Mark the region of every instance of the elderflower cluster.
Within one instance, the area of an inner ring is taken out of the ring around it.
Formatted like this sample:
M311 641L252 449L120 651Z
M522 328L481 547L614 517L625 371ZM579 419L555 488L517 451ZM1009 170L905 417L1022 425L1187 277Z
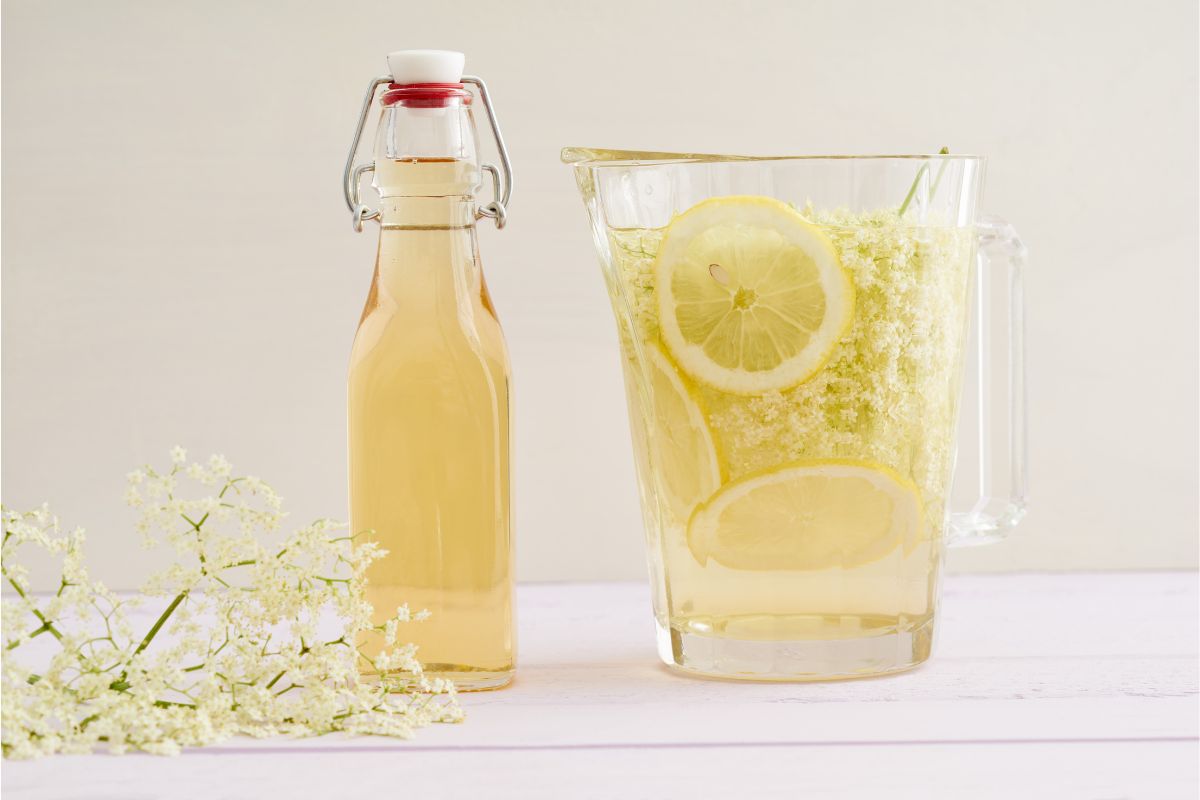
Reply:
M930 519L941 520L952 459L961 341L965 331L968 278L975 233L969 228L911 223L891 208L859 214L845 210L822 211L807 207L800 211L830 238L853 281L856 295L853 322L823 367L807 381L789 389L745 397L698 385L695 396L706 417L728 478L734 480L780 464L811 458L855 458L884 464L913 479L921 489ZM625 357L636 366L638 344L660 340L655 281L655 258L663 236L662 230L610 230L614 271L610 278Z
M278 533L284 516L279 496L257 477L234 477L231 465L221 456L190 463L181 447L173 449L168 471L145 468L129 473L126 501L139 511L138 528L148 546L170 546L176 562L148 580L139 599L121 598L90 577L84 561L82 529L64 533L47 507L24 513L4 509L0 574L13 596L3 598L2 744L5 757L26 758L61 752L82 753L103 745L116 754L132 749L167 755L234 736L313 735L335 732L410 737L416 729L434 722L457 722L463 717L450 682L424 677L415 646L400 643L402 625L427 616L402 607L385 623L371 623L373 609L364 596L366 566L385 553L372 543L359 543L325 519L285 535ZM43 551L62 563L58 590L48 597L32 594L22 552L26 547ZM25 664L18 647L42 636L56 639L53 656ZM139 601L155 605L146 625L134 626Z

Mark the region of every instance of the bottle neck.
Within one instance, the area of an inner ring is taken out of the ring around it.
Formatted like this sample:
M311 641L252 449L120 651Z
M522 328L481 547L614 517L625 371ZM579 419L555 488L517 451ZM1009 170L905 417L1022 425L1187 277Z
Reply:
M448 96L433 96L411 89L398 89L383 95L384 103L375 150L373 185L382 198L473 196L481 180L476 148L476 132L470 108L470 95L453 89Z
M374 186L385 207L390 200L404 198L456 198L472 201L479 182L479 167L473 160L438 157L409 157L394 159L377 156L375 161Z
M381 225L384 230L467 231L473 236L475 223L475 203L472 195L443 196L409 195L395 195L382 198L380 203Z
M460 316L472 305L471 296L479 294L481 283L473 199L469 196L434 197L403 196L385 198L381 204L381 222L374 288L381 301L400 311L410 320L427 317L439 327L460 325Z
M375 152L374 186L380 196L381 227L375 284L380 296L411 315L428 316L440 326L456 324L464 309L473 307L468 298L479 293L481 285L475 230L475 197L480 175L475 146L475 127L470 114L470 95L459 90L425 90L413 87L386 92Z

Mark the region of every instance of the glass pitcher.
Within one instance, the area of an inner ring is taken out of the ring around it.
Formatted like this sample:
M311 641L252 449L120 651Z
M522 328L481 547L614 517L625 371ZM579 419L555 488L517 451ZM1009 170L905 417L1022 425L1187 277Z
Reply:
M1026 508L1021 288L1025 249L1008 224L976 215L985 163L980 157L951 155L759 158L567 148L561 158L574 168L616 316L645 527L659 654L668 666L702 676L765 680L833 679L894 673L917 666L931 655L944 547L995 540L1018 522ZM958 510L950 502L957 438L962 450L955 495L970 495ZM971 411L958 431L964 370L973 376L964 392Z

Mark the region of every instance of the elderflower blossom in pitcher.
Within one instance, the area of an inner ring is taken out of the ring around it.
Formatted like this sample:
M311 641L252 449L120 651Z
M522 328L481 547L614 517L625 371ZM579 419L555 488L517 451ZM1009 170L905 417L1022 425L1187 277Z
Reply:
M591 220L618 326L646 533L661 657L667 664L692 673L731 678L799 680L874 675L909 669L930 657L940 569L946 543L993 539L1017 523L1024 510L1024 435L1019 278L1025 251L1006 223L975 218L983 160L966 156L750 158L566 149ZM968 348L974 365L972 426L979 441L970 511L952 514L949 505L961 382ZM1007 336L990 337L988 315L993 304L1009 306ZM972 295L980 312L970 327Z

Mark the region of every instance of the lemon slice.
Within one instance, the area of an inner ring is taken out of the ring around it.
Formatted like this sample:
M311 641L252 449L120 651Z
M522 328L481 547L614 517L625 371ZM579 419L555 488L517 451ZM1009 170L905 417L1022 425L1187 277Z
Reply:
M705 200L674 219L668 226L655 265L659 313L663 340L678 365L692 377L725 392L747 395L788 388L806 380L822 367L853 319L854 286L829 239L791 207L768 197L732 196Z
M917 486L886 467L868 462L830 460L797 462L730 483L696 511L689 523L688 544L695 559L704 566L710 558L727 567L742 570L811 570L858 565L881 558L902 546L906 553L928 535Z
M675 521L685 524L697 505L708 498L720 486L721 474L713 438L702 411L668 358L657 347L651 345L644 348L652 415L647 421L647 431L652 450L652 470L658 483L660 496Z

